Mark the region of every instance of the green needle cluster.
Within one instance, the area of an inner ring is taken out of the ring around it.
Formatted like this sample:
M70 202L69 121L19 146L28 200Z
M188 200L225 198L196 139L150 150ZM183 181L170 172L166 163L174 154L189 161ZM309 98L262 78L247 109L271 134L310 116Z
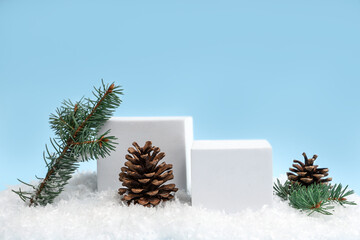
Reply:
M311 215L312 213L317 212L326 215L333 215L329 210L334 209L334 204L347 205L356 205L356 203L346 199L347 196L354 194L354 190L347 190L348 186L347 185L344 189L341 184L330 185L324 184L319 184L315 183L308 186L303 186L296 182L292 183L288 180L282 185L277 178L277 183L274 184L274 193L282 199L289 201L289 205L299 210L308 212L308 215Z
M56 113L50 115L50 125L56 136L54 139L50 138L50 142L53 148L53 152L50 152L46 144L43 158L47 168L47 175L43 178L37 178L41 182L36 186L20 181L26 185L31 187L32 191L13 190L20 198L30 206L45 205L52 203L55 198L62 192L64 187L72 176L81 161L86 161L109 155L111 151L115 149L115 137L108 135L110 130L99 136L99 131L104 124L112 115L115 110L121 103L119 96L123 94L119 86L105 84L102 81L102 86L93 90L94 99L84 98L75 103L69 100L65 100L60 108L56 109Z

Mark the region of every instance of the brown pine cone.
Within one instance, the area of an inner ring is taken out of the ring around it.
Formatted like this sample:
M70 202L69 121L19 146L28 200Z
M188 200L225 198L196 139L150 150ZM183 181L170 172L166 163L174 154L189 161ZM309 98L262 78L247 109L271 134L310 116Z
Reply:
M332 178L323 178L329 175L328 174L329 169L327 168L318 168L318 165L313 165L314 161L316 160L318 156L314 154L313 158L309 159L308 159L306 154L304 153L303 152L304 159L304 163L298 160L293 160L294 164L293 163L293 168L288 169L292 172L287 172L288 180L289 180L293 183L298 183L301 185L308 186L315 183L319 183L328 184L326 183L332 180Z
M126 188L119 188L118 193L123 196L122 200L127 201L128 205L132 202L148 207L157 205L162 201L167 201L175 197L170 192L176 192L175 184L162 185L166 182L174 178L172 168L172 164L167 164L164 162L158 165L159 161L165 157L165 152L160 152L160 148L153 146L151 141L147 141L143 147L141 147L134 141L132 145L136 148L130 147L128 150L129 154L124 157L129 161L124 162L126 167L122 167L119 179Z

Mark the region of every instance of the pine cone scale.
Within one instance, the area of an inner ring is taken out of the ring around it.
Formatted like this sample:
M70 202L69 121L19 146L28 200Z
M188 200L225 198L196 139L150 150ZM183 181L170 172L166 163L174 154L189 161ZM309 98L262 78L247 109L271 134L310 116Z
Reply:
M169 171L164 173L158 176L160 179L164 179L170 175L172 175L173 171L172 173L172 170Z
M163 152L161 152L157 154L153 160L160 160L165 157L165 153Z
M130 188L138 187L141 185L137 182L129 179L123 178L125 179L119 180L123 182L122 185L127 187Z
M120 176L120 180L124 179L127 175L126 173L122 172L118 175Z
M318 179L322 178L323 177L325 176L322 174L313 174L314 177Z
M309 178L300 178L300 180L308 184L312 183L313 181L313 179Z
M138 183L139 182L144 184L150 182L151 179L150 178L148 179L138 179Z
M137 198L143 196L140 194L129 193L122 198L127 201L128 201L132 199Z
M160 193L159 195L164 198L165 198L169 197L170 193L166 192L162 192L164 193Z
M297 175L301 177L303 177L307 175L307 172L297 172Z
M327 173L329 170L330 169L324 168L318 168L319 172L323 173Z
M164 164L164 165L156 170L156 174L154 175L158 175L161 174L165 171L170 169L174 166L171 164Z
M132 171L128 171L127 174L129 176L135 179L139 179L139 178L143 177L143 176L136 172Z
M299 171L303 171L303 167L300 166L302 165L296 164L291 165Z
M320 181L325 182L332 181L332 178L325 178L327 179L323 179Z
M146 193L147 195L152 196L153 196L159 193L159 189L152 191Z
M145 205L149 203L149 200L144 198L143 196L142 198L140 198L137 202L142 205Z
M161 188L160 186L160 190L171 190L175 189L175 184L169 184L167 185L163 185Z
M159 204L160 203L160 199L156 198L152 198L152 200L151 198L149 202L153 205L154 205L154 206Z
M144 146L141 150L141 152L143 152L147 154L149 151L150 150L151 150L152 145L151 141L147 141Z
M163 179L162 181L161 179L160 181L156 179L152 181L151 184L157 186L158 186L164 183Z
M145 190L143 189L138 189L132 188L131 191L136 194L139 193L143 192Z
M129 161L125 163L125 167L126 165L130 170L141 173L143 169L141 166L142 165L137 165L133 164Z
M128 150L129 153L138 157L140 157L140 156L139 152L134 149L133 147L129 147Z
M131 162L132 164L137 165L139 164L139 160L129 155L125 155L127 156L125 158Z
M294 175L289 175L288 178L289 180L294 181L298 179L298 176Z
M123 194L128 190L125 188L119 188L118 192L121 196Z
M299 164L303 167L306 165L304 163L298 160L294 160L292 161Z
M153 172L149 173L144 174L145 177L151 178L157 174Z
M138 152L141 152L141 147L135 142L133 142L132 145L136 148Z

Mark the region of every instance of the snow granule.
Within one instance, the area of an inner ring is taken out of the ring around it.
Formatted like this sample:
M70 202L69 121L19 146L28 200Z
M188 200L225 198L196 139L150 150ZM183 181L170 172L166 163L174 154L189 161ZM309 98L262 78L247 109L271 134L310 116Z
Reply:
M76 173L60 196L56 198L55 202L44 207L27 207L11 189L18 189L19 186L14 186L0 193L0 240L15 239L37 240L50 239L94 239L98 240L127 239L144 239L148 240L157 239L244 239L248 240L257 239L274 239L278 240L301 239L311 240L334 239L360 239L360 209L359 205L343 207L336 206L332 216L327 216L316 214L309 216L292 208L275 196L272 206L266 206L256 211L247 209L235 214L229 214L225 212L190 206L189 197L182 191L177 192L175 200L161 204L154 208L147 208L137 205L128 206L120 201L120 196L114 191L96 192L96 173ZM349 199L359 204L360 198L357 194L349 197ZM222 200L219 196L219 205Z

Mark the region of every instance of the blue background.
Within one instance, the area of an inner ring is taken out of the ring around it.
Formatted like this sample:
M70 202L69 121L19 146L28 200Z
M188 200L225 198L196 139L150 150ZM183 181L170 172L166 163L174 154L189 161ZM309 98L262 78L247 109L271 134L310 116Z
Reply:
M28 181L34 179L34 175L44 176L46 170L42 158L44 147L52 134L48 122L48 116L66 97L77 101L82 95L90 96L92 86L99 86L101 77L107 82L114 81L125 89L122 106L116 111L116 116L168 116L189 115L194 117L194 139L267 139L273 146L274 177L285 173L291 165L293 159L302 159L301 153L318 154L317 165L329 168L333 181L348 184L359 193L360 185L358 178L360 167L360 103L359 85L360 69L360 2L354 0L344 1L320 0L282 1L278 0L226 1L67 1L20 1L0 0L0 79L1 83L0 106L0 190L17 183L16 178ZM81 169L96 169L96 162L82 164Z

